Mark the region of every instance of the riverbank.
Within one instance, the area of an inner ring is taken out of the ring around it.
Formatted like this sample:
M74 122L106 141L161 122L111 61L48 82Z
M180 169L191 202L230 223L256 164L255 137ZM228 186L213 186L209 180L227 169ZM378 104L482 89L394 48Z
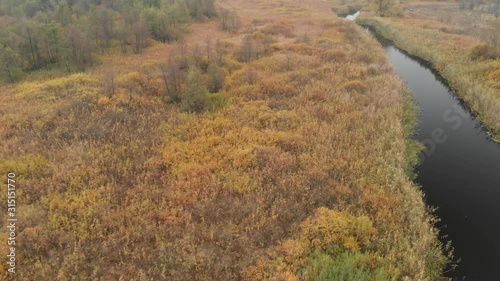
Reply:
M464 35L446 33L444 28L439 29L429 28L425 25L413 24L405 19L372 17L362 17L357 19L358 23L373 27L379 35L391 41L399 48L430 63L435 70L447 80L450 86L460 98L466 102L480 120L487 126L494 141L500 141L500 93L500 61L481 57L481 52L483 44L480 40Z
M454 271L446 273L448 277L458 280L494 280L498 274L498 265L500 261L498 257L500 227L491 224L491 221L497 221L500 179L498 172L500 168L500 145L490 141L482 124L455 95L440 75L420 59L410 56L383 38L378 37L394 70L406 83L421 110L415 138L426 146L417 169L418 176L415 180L422 188L426 196L427 203L438 208L436 214L440 220L438 227L442 229L446 241L451 241L458 264Z

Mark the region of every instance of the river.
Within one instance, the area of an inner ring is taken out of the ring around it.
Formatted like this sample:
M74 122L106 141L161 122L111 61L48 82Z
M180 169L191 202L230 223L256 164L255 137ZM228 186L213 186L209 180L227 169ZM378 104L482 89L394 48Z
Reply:
M456 280L500 280L500 144L493 142L484 126L457 97L444 80L425 63L404 53L386 41L379 39L395 71L407 84L421 110L415 138L427 146L421 156L421 162L416 171L418 175L416 181L425 193L427 204L438 208L435 214L441 221L438 225L442 234L447 236L443 241L451 240L455 253L455 257L461 261L453 272L447 272L446 276Z

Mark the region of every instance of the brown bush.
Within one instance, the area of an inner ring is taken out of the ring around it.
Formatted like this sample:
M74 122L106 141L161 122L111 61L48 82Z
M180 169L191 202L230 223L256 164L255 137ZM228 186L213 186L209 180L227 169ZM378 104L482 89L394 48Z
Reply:
M288 45L284 48L288 51L303 55L307 55L312 56L321 52L320 49L309 44L303 43L298 43L294 44Z
M368 89L368 86L364 83L362 81L356 80L352 80L354 81L350 81L342 85L342 89L344 89L348 91L349 92L365 93Z
M322 52L321 55L320 54L322 60L326 62L337 62L342 60L346 58L347 55L345 51L338 49L334 49L336 50L327 50Z
M482 45L478 45L471 50L470 55L471 59L478 59L485 56L487 53L488 49L488 45L486 44L480 44Z
M299 93L297 89L289 84L285 79L280 78L276 78L268 78L264 79L259 83L260 87L260 92L263 98L277 99L288 98L295 96Z
M281 22L274 23L263 28L262 30L265 34L278 35L282 35L289 38L295 36L293 32L295 28L292 24L286 22L280 21Z

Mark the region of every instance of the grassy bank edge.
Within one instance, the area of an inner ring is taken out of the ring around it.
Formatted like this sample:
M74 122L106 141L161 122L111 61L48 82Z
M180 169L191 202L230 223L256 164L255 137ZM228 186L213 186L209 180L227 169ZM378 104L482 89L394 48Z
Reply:
M468 79L464 79L461 75L463 66L457 63L450 67L444 67L441 71L441 68L437 66L445 64L439 57L432 52L427 52L423 49L426 46L418 45L418 42L411 42L403 43L404 39L400 37L391 25L380 21L380 20L371 16L366 18L358 18L356 21L359 25L372 27L378 35L389 41L397 47L408 53L409 55L414 56L428 63L430 67L444 78L449 85L448 85L460 99L464 101L474 116L481 120L488 130L488 134L494 142L500 143L500 126L493 118L496 114L495 110L485 110L486 104L479 102L473 100L474 96L479 92L485 91L484 86L479 82ZM457 71L452 69L460 69Z
M429 224L433 226L432 230L436 239L432 242L432 246L426 261L426 275L432 280L449 280L443 276L444 272L454 269L457 264L454 255L454 250L451 242L442 237L439 229L434 226L441 220L435 214L435 208L426 204L424 198L425 196L420 185L414 182L416 178L415 167L420 163L419 154L424 148L423 144L418 141L414 138L420 109L408 87L404 86L401 90L402 102L402 110L403 116L402 120L403 134L405 142L405 149L404 153L406 162L405 171L409 179L413 182L425 205L426 216ZM390 36L386 34L389 30L380 24L379 26L380 30L377 29L377 33L386 39L390 41ZM365 19L361 19L358 23L364 26L370 26L375 27L376 22L365 23Z
M405 87L401 92L402 97L403 115L402 123L405 142L405 155L406 165L405 170L409 178L414 184L418 188L417 192L421 194L421 197L424 202L426 215L428 222L432 226L432 230L435 238L434 239L426 261L426 275L432 280L447 280L447 278L443 277L443 273L456 267L454 252L451 241L445 239L445 237L441 237L440 231L436 226L440 219L435 215L435 208L426 204L422 187L415 182L416 177L415 168L419 163L418 155L425 148L422 144L414 138L415 131L418 121L418 117L420 110L414 98L408 88ZM443 238L446 242L444 242L439 238Z

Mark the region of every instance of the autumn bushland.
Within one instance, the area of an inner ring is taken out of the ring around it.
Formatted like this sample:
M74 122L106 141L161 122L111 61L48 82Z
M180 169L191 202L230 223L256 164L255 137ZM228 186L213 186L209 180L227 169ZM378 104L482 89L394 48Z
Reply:
M20 80L27 74L44 69L65 73L84 71L98 62L100 57L116 52L141 54L145 48L159 42L173 42L181 39L186 32L186 24L206 20L217 16L213 0L207 1L155 1L137 0L120 2L116 1L68 1L56 2L46 1L36 2L22 0L0 2L0 8L3 12L0 16L0 83L12 83Z
M19 278L29 280L121 280L347 280L435 280L440 278L442 267L447 260L438 241L433 219L425 205L418 187L411 180L418 147L411 139L415 120L414 106L403 84L391 70L375 40L354 24L337 19L316 17L309 20L310 40L301 40L295 31L287 37L283 32L296 29L298 7L292 6L279 21L262 23L261 27L219 45L221 52L208 54L201 41L197 51L194 43L181 52L143 63L141 68L116 73L113 94L106 73L86 73L2 87L0 172L14 171L19 174L19 214L23 215L19 231L19 258L33 270L19 271ZM240 59L247 37L258 42L267 37L265 50L247 59ZM206 70L198 62L208 62ZM8 234L2 229L0 239Z

